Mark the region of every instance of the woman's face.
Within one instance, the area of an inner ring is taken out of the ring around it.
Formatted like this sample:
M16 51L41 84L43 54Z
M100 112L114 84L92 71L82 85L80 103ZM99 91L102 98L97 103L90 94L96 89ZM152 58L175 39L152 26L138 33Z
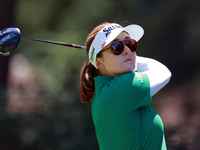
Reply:
M116 55L112 53L111 49L109 49L105 51L102 52L102 57L98 58L97 57L96 63L97 67L98 67L101 74L101 75L118 76L123 74L126 73L135 71L137 66L136 65L136 52L131 52L131 51L128 47L124 45L124 49L122 53L120 55ZM125 32L122 32L121 34L117 36L115 40L105 48L105 49L109 47L114 42L126 40L129 40L130 38L129 34Z

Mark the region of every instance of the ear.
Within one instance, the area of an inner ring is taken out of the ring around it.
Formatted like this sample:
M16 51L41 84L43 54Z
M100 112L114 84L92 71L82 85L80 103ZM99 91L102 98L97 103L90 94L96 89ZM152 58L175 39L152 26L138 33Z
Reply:
M105 67L103 63L103 62L102 58L96 58L96 64L97 68L101 69Z

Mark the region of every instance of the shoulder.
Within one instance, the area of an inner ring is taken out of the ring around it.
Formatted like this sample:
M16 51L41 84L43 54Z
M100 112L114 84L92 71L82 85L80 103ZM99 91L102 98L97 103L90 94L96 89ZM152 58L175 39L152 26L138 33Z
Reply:
M149 85L149 81L148 77L145 73L137 72L129 72L131 73L127 73L120 76L115 77L113 81L115 84L128 85L129 85L129 84L133 86L136 85L143 85L147 86Z
M110 89L111 87L113 91L113 94L119 97L123 96L124 97L132 95L138 95L142 96L142 95L147 92L148 94L150 90L150 84L148 78L148 76L144 73L132 72L114 78L110 85Z
M134 73L135 72L131 73L125 74L115 78L115 81L112 82L112 91L116 101L121 107L130 112L130 111L140 107L147 106L151 104L150 89L150 84L148 78L148 76L144 73L136 72Z

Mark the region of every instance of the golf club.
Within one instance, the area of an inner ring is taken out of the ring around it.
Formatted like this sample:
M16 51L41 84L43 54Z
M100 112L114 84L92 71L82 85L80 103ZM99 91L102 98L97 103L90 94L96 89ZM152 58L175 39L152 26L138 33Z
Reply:
M75 45L77 44L71 44L60 42L53 41L47 40L38 39L25 37L21 37L21 33L19 29L15 27L9 27L11 28L7 28L1 31L0 32L0 54L6 56L8 56L12 54L18 45L20 41L20 39L27 40L42 42L47 43L59 45L71 47L76 48L82 49L86 49L85 46Z

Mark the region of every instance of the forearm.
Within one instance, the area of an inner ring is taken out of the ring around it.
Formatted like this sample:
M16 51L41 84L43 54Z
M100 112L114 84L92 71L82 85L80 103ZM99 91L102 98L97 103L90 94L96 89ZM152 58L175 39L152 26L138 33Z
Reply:
M137 71L140 72L144 72L149 71L161 74L166 74L167 76L171 75L171 73L167 67L161 63L156 60L149 58L139 56L138 55L136 59L137 63Z
M164 65L157 61L153 59L139 56L138 55L136 59L137 63L137 71L139 72L143 72L151 70L158 70L159 68L162 69L166 69L166 67Z
M167 67L161 63L153 59L149 58L148 58L137 56L136 60L137 62L137 70L138 72L142 72L146 73L149 79L150 83L151 90L151 94L152 96L156 93L163 87L168 83L171 77L171 73Z

